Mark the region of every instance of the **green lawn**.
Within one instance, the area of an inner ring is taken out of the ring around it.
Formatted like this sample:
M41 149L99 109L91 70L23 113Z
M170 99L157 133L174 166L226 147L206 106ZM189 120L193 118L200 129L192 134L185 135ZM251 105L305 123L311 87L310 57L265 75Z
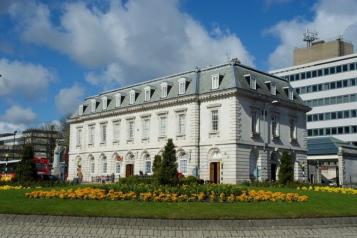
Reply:
M246 203L201 203L197 202L191 203L164 203L125 201L102 201L80 200L42 199L28 199L23 194L29 190L11 190L7 191L0 191L0 213L23 214L71 215L72 216L104 216L127 217L156 218L187 219L243 219L286 218L348 216L357 216L357 196L353 195L349 195L328 193L306 192L299 191L300 194L305 194L310 196L310 201L304 203L268 202ZM286 192L291 191L297 191L290 189L272 189Z

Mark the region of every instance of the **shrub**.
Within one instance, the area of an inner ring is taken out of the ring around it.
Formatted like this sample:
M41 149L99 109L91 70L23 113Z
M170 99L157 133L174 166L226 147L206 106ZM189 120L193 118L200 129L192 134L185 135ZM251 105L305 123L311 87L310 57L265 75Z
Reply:
M160 177L160 173L161 165L162 160L160 155L155 155L153 165L153 176L158 179Z
M294 172L292 159L291 154L290 154L287 152L283 152L283 154L281 158L280 163L279 176L278 174L279 179L279 183L286 185L287 184L293 182L294 178Z
M163 157L161 163L160 171L159 176L159 183L164 185L168 184L170 185L174 185L178 184L178 177L177 170L176 155L175 146L172 141L172 139L168 139L168 141L166 145L163 153Z
M203 184L205 182L201 179L199 179L193 176L186 176L188 177L184 177L180 179L180 184L185 185L199 184Z

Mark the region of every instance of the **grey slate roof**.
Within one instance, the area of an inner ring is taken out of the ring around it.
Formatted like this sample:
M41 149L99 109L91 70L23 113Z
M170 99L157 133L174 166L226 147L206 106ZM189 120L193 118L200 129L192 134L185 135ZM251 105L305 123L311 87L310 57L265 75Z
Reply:
M348 143L338 139L334 137L322 137L318 138L308 138L307 143L308 151L307 155L333 155L338 153L338 148L341 147L349 148L357 150L357 147L349 144Z
M117 109L115 102L115 94L121 93L122 97L122 102L119 108L123 108L132 106L134 105L129 105L129 92L133 89L137 91L137 97L134 106L153 102L181 97L178 93L178 80L181 78L186 78L188 83L186 92L183 96L202 94L214 91L220 91L228 89L241 88L253 92L271 96L270 90L269 90L264 82L269 81L276 83L277 87L277 98L288 100L288 95L284 92L284 87L290 87L289 82L279 77L262 72L233 61L228 63L203 69L197 69L160 78L121 88L101 93L101 94L86 98L83 104L83 115L87 115L92 114L91 109L91 99L96 99L97 103L95 113L103 112L103 107L101 98L105 95L108 99L108 103L106 111ZM245 74L249 74L257 80L257 90L250 89L249 85L244 77ZM211 87L211 76L215 74L220 74L220 84L218 89L212 90ZM160 83L166 82L170 85L167 97L165 98L161 98L161 88ZM153 91L149 102L144 102L144 88L148 86L152 87ZM294 92L294 102L303 105L303 100ZM80 116L77 109L76 112L71 116L74 118Z

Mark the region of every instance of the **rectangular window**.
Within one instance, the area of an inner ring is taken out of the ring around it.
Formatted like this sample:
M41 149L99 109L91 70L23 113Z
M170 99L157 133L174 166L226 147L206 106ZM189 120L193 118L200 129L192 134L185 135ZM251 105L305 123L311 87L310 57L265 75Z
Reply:
M332 135L336 135L337 133L337 128L333 127L335 128L331 128L331 133Z
M182 160L184 159L180 160L180 173L185 174L187 173L187 160Z
M344 134L349 134L350 132L350 128L351 127L347 126L345 127L344 128Z
M326 68L324 70L324 75L329 75L329 70L330 69Z
M211 88L214 89L218 89L219 87L219 75L212 75L212 78L211 76L212 83Z
M186 81L179 81L179 94L185 94L186 86Z
M279 119L278 115L273 115L271 121L272 119L271 124L271 129L273 138L279 137Z
M94 174L95 172L95 162L93 157L91 160L91 174Z
M148 118L144 118L143 121L143 136L142 134L143 139L148 139L149 137L150 123L150 119Z
M114 122L113 123L113 142L118 142L120 138L120 122L118 121Z
M328 111L328 113L325 113L325 120L330 120L331 119L331 115Z
M343 134L343 127L338 127L338 134Z
M350 70L354 70L355 69L355 65L356 64L352 63L350 65Z
M289 77L289 81L294 81L294 75L290 75Z
M330 74L335 74L335 67L330 67Z
M306 73L306 77L307 79L311 78L311 72L310 71Z
M107 139L107 124L104 124L104 123L100 125L101 131L100 138L101 144L105 144Z
M340 73L342 71L342 67L341 66L337 66L336 69L336 73Z
M301 79L305 79L306 77L306 75L304 71L302 74L301 72Z
M342 119L343 117L343 112L341 111L340 110L337 114L338 119Z
M162 137L166 137L167 133L167 117L165 116L160 116L159 119L159 136Z
M151 174L152 169L151 162L152 161L145 161L145 174Z
M220 125L218 124L219 122L218 110L212 110L211 113L211 131L213 132L217 132L219 128L218 126Z
M300 74L295 74L295 79L296 81L300 79L300 76L299 78Z
M126 123L128 123L128 129L127 127L128 131L128 140L133 140L134 138L134 120L130 120Z
M178 117L178 135L185 135L185 114L181 113L183 114L179 114Z
M95 127L96 126L92 125L88 127L88 144L90 145L94 145L95 131Z
M116 162L116 170L115 168L116 174L120 174L121 166L120 162Z
M325 120L324 119L324 114L323 113L318 115L319 117L319 121Z
M297 133L296 120L294 119L290 119L290 136L291 140L295 140L297 137Z
M330 135L331 133L331 129L330 128L326 128L326 135Z
M357 126L352 126L352 133L357 133Z
M307 115L307 120L308 122L312 121L312 115Z
M353 117L357 117L357 110L352 110L351 113L352 118Z
M318 76L322 76L323 74L323 73L322 69L320 69L317 71L318 73L317 72Z
M343 87L348 87L348 80L343 80Z
M317 114L314 114L313 117L313 121L317 121L318 119L318 118Z
M133 90L131 93L130 91L129 98L129 104L134 104L135 102L135 94L136 94Z
M356 79L351 79L350 81L350 85L353 86L357 85L356 84Z
M253 111L252 112L251 121L252 125L251 123L251 128L253 135L255 134L259 134L259 112L255 110Z
M350 97L350 102L352 102L356 101L356 95L355 94L351 94Z
M344 65L342 66L343 72L349 71L348 70L348 65Z
M344 111L344 118L349 118L350 116L350 111Z
M337 83L336 87L338 88L342 88L342 82L341 81L337 81Z
M121 104L121 93L120 95L119 93L115 95L115 103L116 107L119 107Z
M313 78L317 76L317 71L312 71L312 76Z
M77 128L76 144L79 148L81 146L82 142L82 128Z
M312 136L312 130L310 128L308 131L308 136Z
M349 102L349 95L344 95L343 98L343 103L345 103Z

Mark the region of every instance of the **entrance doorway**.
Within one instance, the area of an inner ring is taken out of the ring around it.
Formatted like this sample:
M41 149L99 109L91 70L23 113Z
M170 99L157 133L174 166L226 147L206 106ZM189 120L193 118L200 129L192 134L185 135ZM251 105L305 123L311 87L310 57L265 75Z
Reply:
M210 165L210 182L212 183L219 184L220 182L220 162L211 162Z
M129 177L134 175L134 165L132 164L127 164L126 167L126 177Z

